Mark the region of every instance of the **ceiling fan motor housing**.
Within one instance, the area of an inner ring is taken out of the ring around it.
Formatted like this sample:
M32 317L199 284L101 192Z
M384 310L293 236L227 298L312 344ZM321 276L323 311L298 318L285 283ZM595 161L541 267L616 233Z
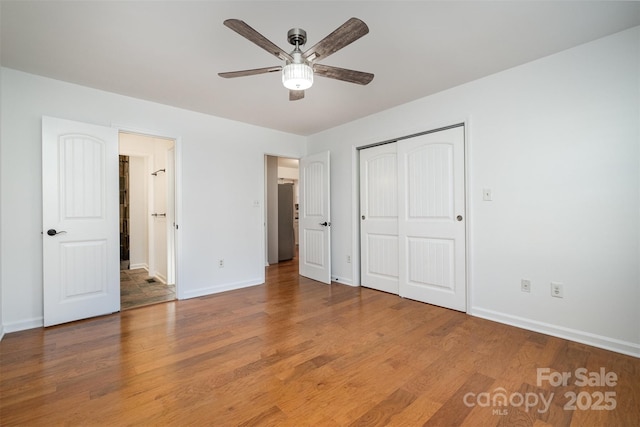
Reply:
M292 45L297 46L295 47L306 45L307 35L305 30L298 28L293 28L288 31L287 36L288 42Z

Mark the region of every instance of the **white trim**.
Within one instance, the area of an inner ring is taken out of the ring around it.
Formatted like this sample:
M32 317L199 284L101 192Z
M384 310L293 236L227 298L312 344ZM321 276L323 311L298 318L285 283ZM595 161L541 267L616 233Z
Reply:
M640 344L629 342L587 332L559 326L547 323L485 309L479 308L474 308L467 313L473 316L544 334L585 344L635 357L640 358Z
M176 298L183 299L182 285L180 287L182 271L180 267L182 256L182 240L180 237L180 223L182 216L182 199L183 193L182 188L182 141L181 137L175 137L174 140L174 201L174 221L175 225L174 230L174 275Z
M5 334L4 327L1 323L0 325L0 341L2 340Z
M129 270L144 269L148 272L149 270L148 265L143 263L139 263L141 264L130 264L129 269Z
M465 276L466 308L465 312L469 313L472 306L472 297L471 286L472 280L471 273L473 270L473 264L472 260L473 236L472 230L473 226L473 218L470 214L472 211L472 203L473 196L471 193L471 184L470 180L471 174L471 133L471 118L469 117L463 121L464 135L464 158L465 212L465 259L466 267Z
M360 235L360 184L359 179L360 173L359 169L360 161L359 151L354 144L351 148L352 192L352 244L351 256L352 268L352 279L349 285L354 286L361 286L361 258Z
M204 288L200 288L187 291L186 290L180 299L187 299L211 295L213 294L259 285L264 285L265 281L260 278L256 278L251 280L247 281L228 283Z
M7 323L3 324L3 336L5 332L6 333L16 332L29 329L40 328L44 326L44 321L43 317L34 318Z

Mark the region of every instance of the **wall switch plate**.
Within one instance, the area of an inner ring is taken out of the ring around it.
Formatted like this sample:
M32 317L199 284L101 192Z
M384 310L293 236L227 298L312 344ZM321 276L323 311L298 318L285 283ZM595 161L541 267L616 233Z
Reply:
M521 291L524 292L530 292L531 290L531 281L527 279L522 279L521 282Z
M218 264L219 268L223 268L224 266L224 259L219 259Z
M346 256L346 261L347 263L351 263L351 256L349 255Z
M563 298L564 295L563 290L563 284L558 282L551 282L551 296L554 297L559 298Z
M492 190L489 188L484 188L482 189L483 199L485 201L492 201Z

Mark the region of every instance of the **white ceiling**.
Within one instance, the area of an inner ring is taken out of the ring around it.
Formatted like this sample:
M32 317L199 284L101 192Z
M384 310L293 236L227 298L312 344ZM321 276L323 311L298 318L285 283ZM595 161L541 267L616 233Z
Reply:
M293 1L285 2L263 1L22 1L1 0L1 62L3 66L78 84L301 135L309 135L572 47L640 24L640 2L543 1L539 2L515 1L351 1ZM370 28L369 34L326 59L321 63L375 73L375 79L366 87L318 77L304 100L291 102L278 73L232 79L219 78L216 73L279 65L277 59L224 26L222 22L228 18L240 18L286 51L291 50L285 38L289 28L300 27L308 32L308 47L320 40L352 16L362 19Z

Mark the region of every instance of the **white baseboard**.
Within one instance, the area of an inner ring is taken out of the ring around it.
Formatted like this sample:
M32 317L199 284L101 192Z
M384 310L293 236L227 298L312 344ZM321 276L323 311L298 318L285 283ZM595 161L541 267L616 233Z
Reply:
M140 268L147 270L148 272L148 265L143 263L139 263L141 264L130 264L129 269L129 270L142 269Z
M157 274L153 277L158 280L164 284L166 285L167 284L167 280L165 276Z
M506 324L524 329L573 341L640 358L640 344L630 342L577 330L546 323L485 309L477 308L473 308L468 313L470 315Z
M0 341L2 340L5 334L4 329L4 327L1 323L0 326Z
M178 299L187 299L199 297L218 293L252 286L261 285L265 283L264 278L258 278L247 281L230 283L217 285L209 287L190 290L183 292L184 293L179 292ZM180 289L178 286L178 291Z
M3 324L3 334L6 333L16 332L24 330L43 327L44 326L44 322L42 317L37 317L39 318L35 318L13 322Z

